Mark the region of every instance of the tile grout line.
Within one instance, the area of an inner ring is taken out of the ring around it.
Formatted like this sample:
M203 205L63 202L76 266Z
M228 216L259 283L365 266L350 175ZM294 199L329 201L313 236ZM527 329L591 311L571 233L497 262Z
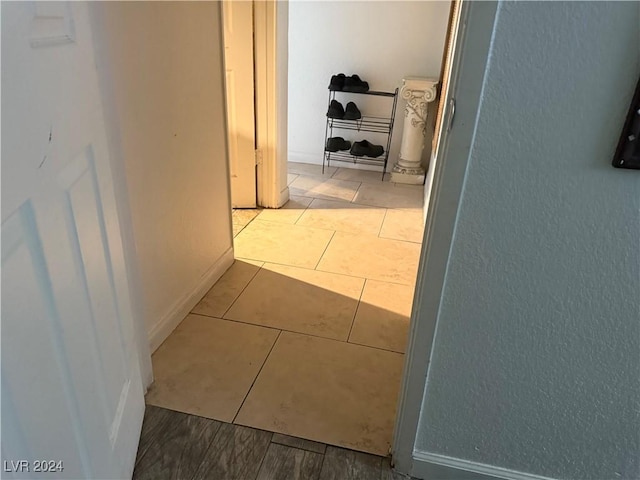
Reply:
M235 422L244 404L256 382L265 365L280 337L282 333L282 330L280 330L274 342L264 360L261 366L253 380L250 387L247 392L233 419L231 423L232 424L236 425Z
M354 326L358 311L362 301L362 297L367 283L367 279L364 280L360 294L354 315L352 319L351 324L347 338L346 343L350 343L350 337Z
M335 338L323 336L316 334L281 328L263 324L255 323L245 320L226 318L213 317L208 315L202 314L194 313L191 315L202 316L208 318L246 325L271 330L305 336L342 343L347 343L351 345L394 353L404 355L405 352L402 352L385 348L349 341L351 330L350 331L347 340L343 340ZM357 312L358 306L356 309L356 314Z
M327 270L317 269L316 267L315 271L337 275L347 276L348 277L368 280L372 280L385 283L389 283L394 285L398 285L411 287L415 288L416 282L410 283L404 283L387 279L373 278L351 275ZM268 263L274 263L272 262L265 262ZM302 267L295 267L298 268L304 268Z
M194 315L203 316L208 318L230 322L272 330L300 335L332 341L343 343L351 343L352 345L356 345L368 348L372 348L380 350L386 350L378 347L374 347L367 345L350 342L336 338L323 336L317 334L286 329L258 323L252 323L252 321L227 318L223 318L213 317L201 314L192 314Z
M296 265L275 262L273 261L255 260L258 261L262 261L265 265L269 264L294 268L309 271L316 272L325 273L338 276L346 277L355 279L366 280L367 277L358 276L346 274L344 273L334 272ZM410 284L405 284L383 280L371 279L373 280L400 285L405 285L410 286Z
M385 211L382 223L381 222L380 228L378 231L377 237L380 238L384 238L380 236L385 222L386 221L386 217L389 209L385 207Z
M356 198L361 188L362 188L363 182L358 182L360 183L357 189L349 203L355 203L354 201Z
M312 203L317 199L313 197L304 197L307 198L312 198L311 202L309 202L308 206L307 204L301 213L293 224L293 225L300 226L304 226L302 225L297 224L309 208Z
M315 271L319 265L322 259L333 239L336 233L336 231L334 231L332 235L319 258L318 261L313 269Z
M201 316L212 319L225 321L227 322L238 323L244 325L255 326L261 328L278 331L285 331L295 333L300 333L288 330L284 330L280 328L262 324L252 323L248 321L234 319L228 318L221 318L208 315L204 314L193 313L192 315L196 315ZM320 338L325 338L324 336Z
M242 226L243 228L247 226L261 214L264 209L265 208L259 207L247 209L232 208L232 224L234 224L238 226ZM246 224L242 225L238 223L233 222L233 212L236 211L247 211L250 210L259 210L257 214L250 219Z
M314 450L311 450L302 446L294 446L283 443L276 442L272 437L271 443L282 446L303 451L311 453L315 453L320 455L324 455L324 453L321 453ZM327 444L320 441L311 440L303 438L277 432L274 432L274 437L276 433L283 436L292 438L299 439L314 443L317 443L325 446L325 452Z
M411 283L405 282L394 281L390 279L372 278L362 276L352 275L344 273L326 270L318 269L316 264L316 268L312 268L296 265L281 263L273 261L267 261L259 259L253 259L246 257L240 257L243 259L261 262L264 264L269 264L294 268L310 271L314 271L324 273L357 279L366 280L372 280L380 282L403 286L411 287L415 288L416 282ZM401 240L397 240L403 242L417 244L413 242L406 242ZM262 265L261 269L265 269ZM387 240L385 237L383 240ZM210 316L209 314L204 316Z
M263 261L263 265L259 267L255 273L247 283L241 291L222 315L222 319L224 319L224 317L229 311L233 306L248 287L249 285L255 278L262 268L264 264L264 262ZM235 260L234 258L234 262L235 264Z
M364 182L357 182L359 183L358 187L354 193L353 196L349 202L349 203L353 203L353 202L356 198L358 193Z
M305 225L297 224L295 225L307 228L311 228L321 230L331 231L349 234L350 235L357 235L370 236L376 238L387 239L389 238L383 237L379 237L375 234L367 232L351 230L345 230L343 229L337 230L334 228L330 228L319 226L311 226ZM412 243L416 243L418 242L413 242L406 240L398 240ZM388 239L390 240L394 240L396 239Z
M392 349L378 347L364 344L355 342L353 342L347 341L348 344L362 347L369 348L380 351L398 354L404 356L406 352L402 352L395 350L390 350Z
M422 243L409 241L409 240L394 239L383 237L378 237L379 239L387 241L400 242L407 244L418 245L422 245Z
M233 235L232 242L244 229L246 225L232 224L232 233ZM237 233L233 234L233 226L241 227L240 228L240 229Z
M354 203L350 200L346 200L342 198L333 196L327 195L320 193L321 196L303 195L305 194L296 193L291 195L307 198L314 200L323 200L349 204ZM402 207L405 208L410 208L408 207ZM364 205L367 206L369 205Z
M422 207L420 206L416 207L406 206L385 206L378 204L364 203L352 202L350 202L355 204L356 205L366 206L370 207L385 208L395 210L416 209L418 209Z
M257 221L264 223L280 226L294 226L319 230L339 232L351 235L362 235L362 232L349 231L343 230L336 230L332 228L304 225L297 223L305 212L311 208L306 207L298 219L293 223L281 222L270 220L264 220L256 218ZM381 231L388 211L393 209L388 207L354 204L350 205L364 206L370 209L385 210L385 214L383 218L383 222L377 234L366 233L363 235L368 235L379 239L406 243L411 244L422 245L422 242L418 242L410 240L380 236ZM263 260L263 259L244 257L238 257L241 258L268 263L278 263L278 262ZM285 265L299 267L296 265L283 264L281 265ZM321 199L317 200L333 201L334 200ZM340 203L350 203L341 201ZM314 198L315 201L318 198Z
M385 240L390 240L403 242L407 243L411 243L417 245L422 245L422 242L418 242L396 238L386 237L379 236L378 238Z

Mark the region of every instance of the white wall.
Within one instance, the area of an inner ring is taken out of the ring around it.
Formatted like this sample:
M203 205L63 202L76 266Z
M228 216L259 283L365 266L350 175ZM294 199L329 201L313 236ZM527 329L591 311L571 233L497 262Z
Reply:
M448 1L402 2L398 1L370 2L313 2L291 1L289 12L289 160L307 163L322 163L329 83L332 75L337 73L356 74L368 82L372 90L392 91L401 85L404 76L439 77L450 6ZM353 100L362 112L372 114L386 114L391 104L375 97L354 96L341 101L345 107L348 100ZM399 99L389 164L389 170L397 158L402 134L404 101ZM366 138L386 146L386 136L361 136L356 132L344 131L337 135L356 141ZM430 140L427 139L424 161L428 159Z
M105 37L104 81L112 98L112 130L125 166L137 263L142 289L145 321L152 348L157 347L232 261L232 242L226 150L223 71L219 5L214 2L104 2L98 15Z
M501 470L504 478L526 478L509 472L522 472L540 478L585 480L640 479L640 248L640 171L613 169L610 164L640 71L640 4L611 2L506 2L500 4L485 85L448 264L416 444L416 451Z

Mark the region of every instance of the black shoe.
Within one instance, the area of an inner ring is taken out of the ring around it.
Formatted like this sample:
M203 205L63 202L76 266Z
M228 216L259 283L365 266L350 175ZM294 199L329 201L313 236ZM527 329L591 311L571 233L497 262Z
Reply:
M345 80L345 75L342 73L338 73L340 74L334 75L331 78L330 84L328 88L332 91L341 91L343 88Z
M351 141L345 140L341 137L332 137L327 140L326 151L332 152L336 152L342 150L349 150L351 146Z
M358 142L354 142L350 150L351 155L356 156L365 156L375 158L381 156L384 152L383 146L378 145L374 145L366 140Z
M327 117L337 119L342 119L345 113L344 109L341 103L335 100L331 100L329 108L327 113Z
M366 81L362 81L358 75L354 75L345 78L344 83L342 90L347 92L364 93L369 90L369 86Z
M345 113L343 118L346 120L357 120L361 118L362 117L361 113L357 107L354 102L348 102L346 106Z

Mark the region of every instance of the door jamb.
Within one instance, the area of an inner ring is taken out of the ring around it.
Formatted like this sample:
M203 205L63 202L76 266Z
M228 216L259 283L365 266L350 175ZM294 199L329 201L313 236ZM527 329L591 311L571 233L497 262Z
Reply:
M289 200L286 169L287 165L287 69L288 1L265 0L267 1L254 1L255 108L256 121L257 205L269 208L279 208Z
M395 467L400 473L421 475L428 467L423 459L415 458L414 451L425 388L428 382L428 372L449 257L463 186L475 133L477 117L481 102L495 22L498 14L497 1L483 2L464 1L461 7L459 32L456 40L451 77L451 94L457 101L455 123L448 135L444 136L435 160L432 187L428 199L424 241L420 257L415 297L412 310L409 337L392 447L392 454ZM454 467L441 462L446 467Z

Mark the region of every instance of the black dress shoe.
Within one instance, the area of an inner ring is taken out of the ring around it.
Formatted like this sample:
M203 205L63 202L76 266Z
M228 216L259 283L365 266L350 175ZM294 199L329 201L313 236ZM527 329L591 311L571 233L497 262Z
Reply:
M335 100L331 100L327 114L327 117L335 119L342 119L345 113L344 109L341 103Z
M326 151L332 152L336 152L342 150L349 150L351 146L351 141L345 140L341 137L332 137L327 140Z
M344 83L342 90L347 92L364 93L369 90L369 86L366 81L362 81L358 75L354 75L345 78Z
M362 117L361 113L357 107L354 102L348 102L346 106L345 113L343 118L346 120L357 120L361 118Z
M341 73L332 76L331 79L330 84L328 88L332 91L341 91L343 88L345 80L345 74Z
M384 152L383 146L378 145L374 145L366 140L358 142L354 142L350 150L351 155L356 156L365 156L375 158L381 156Z

